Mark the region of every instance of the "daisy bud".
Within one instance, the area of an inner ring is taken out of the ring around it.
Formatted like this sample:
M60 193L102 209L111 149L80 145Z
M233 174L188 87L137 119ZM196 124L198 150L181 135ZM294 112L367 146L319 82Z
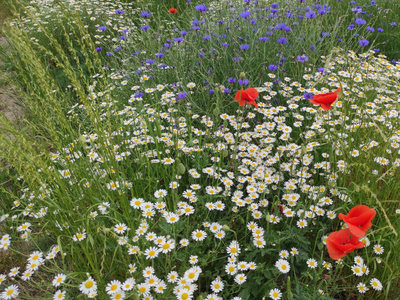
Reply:
M90 275L89 272L88 274L87 272L86 275L89 279Z
M223 225L222 229L225 231L230 231L230 227L225 224L226 225Z
M197 298L197 300L203 300L204 298L203 299L202 295L199 295Z
M241 72L239 76L240 78L240 79L244 80L246 75L245 74L244 72Z

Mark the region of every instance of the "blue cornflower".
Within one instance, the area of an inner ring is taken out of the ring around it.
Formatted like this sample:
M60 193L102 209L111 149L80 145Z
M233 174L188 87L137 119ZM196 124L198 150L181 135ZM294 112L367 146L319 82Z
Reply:
M230 92L232 90L228 88L224 88L224 93L226 93L226 94Z
M106 26L101 26L97 28L99 29L98 30L102 32L106 30L107 29Z
M379 32L383 32L384 30L381 28L377 28L378 33Z
M245 78L244 80L240 79L238 81L240 85L245 85L249 84L249 81Z
M219 20L218 23L220 24L224 24L226 22L223 20Z
M154 55L158 58L161 58L165 55L162 53L158 53Z
M316 13L313 11L311 10L305 13L305 17L308 19L311 19L316 18Z
M319 67L318 69L318 73L319 72L324 74L327 73L327 72L324 67Z
M206 40L210 40L211 38L211 36L210 35L207 35L203 36L203 39Z
M124 10L119 10L118 8L115 12L115 14L124 14Z
M145 31L146 32L149 27L148 25L144 25L146 26L141 26L141 29Z
M286 26L286 24L284 23L278 23L275 28L278 29L284 29Z
M210 95L214 94L214 93L213 89L210 89L209 91Z
M136 92L135 95L136 98L140 98L143 97L144 93L140 92Z
M187 93L184 91L183 91L178 94L178 98L183 99L187 96Z
M364 25L366 22L367 21L361 18L356 18L355 21L356 24L359 25Z
M359 36L359 33L356 33L352 36L356 37Z
M390 25L392 26L396 26L396 22L391 22Z
M248 50L250 46L249 44L241 44L240 47L241 50Z
M367 26L366 29L367 31L374 32L375 30L373 27L369 26Z
M244 11L246 12L241 12L239 15L241 16L239 17L246 18L250 16L250 11Z
M154 62L154 60L152 59L147 59L146 62L148 64L153 64Z
M206 55L203 53L199 53L199 57L204 57Z
M376 1L372 0L374 1L371 1L370 5L375 5L376 3Z
M349 30L353 30L355 26L354 24L350 24L347 29Z
M237 57L237 59L235 56L234 60L235 62L240 61L243 59L241 57Z
M304 62L308 61L308 57L307 56L303 54L304 55L299 56L298 54L297 59L298 61L303 63Z
M260 41L265 42L269 40L269 38L267 37L260 37L259 39Z
M275 65L271 64L271 66L270 64L268 68L272 71L274 71L278 69L279 68Z
M201 4L196 6L195 7L196 11L202 11L200 12L207 11L207 7L203 4Z
M121 50L121 47L117 47L119 48L115 48L114 51L117 52Z
M313 94L307 92L303 94L303 97L308 100L313 99Z
M359 42L360 45L363 46L367 46L369 43L369 41L365 39L361 39Z
M287 43L287 39L284 37L282 37L278 39L277 42L281 44L286 44Z
M378 48L372 49L376 52L379 52L381 50Z
M114 54L111 52L105 54L108 56L112 56Z
M179 43L183 41L183 37L179 37L177 38L173 38L173 41Z
M232 83L236 82L236 78L234 78L230 77L227 81L230 83Z
M95 49L97 52L101 51L102 49L102 47L99 47Z
M187 31L183 30L181 32L180 30L180 34L183 36L185 36L187 33Z
M226 43L222 43L220 44L224 47L228 47L230 45Z
M274 3L270 5L272 6L270 7L275 8L279 8L279 4Z
M141 16L147 18L148 16L149 18L151 14L147 11L143 11L145 12L141 12Z
M315 45L311 45L310 48L311 50L315 50L316 49Z

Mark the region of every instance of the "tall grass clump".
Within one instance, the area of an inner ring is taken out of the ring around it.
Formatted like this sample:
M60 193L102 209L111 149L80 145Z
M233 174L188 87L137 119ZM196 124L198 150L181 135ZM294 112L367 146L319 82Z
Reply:
M349 2L316 3L309 1L264 1L185 3L185 12L168 12L159 2L139 3L131 10L120 4L109 9L109 2L84 2L54 3L54 25L37 23L37 34L16 18L6 29L20 79L16 84L24 98L28 126L20 128L1 116L1 158L10 167L4 176L13 184L10 190L3 186L1 252L25 255L26 266L1 266L1 296L4 300L19 297L50 299L232 299L397 299L399 282L399 181L400 152L399 89L400 65L390 62L375 46L382 32L369 28L380 25L379 4L374 1L358 6ZM109 19L87 24L86 13L97 9L107 11ZM58 81L42 58L42 53L57 65L65 81ZM41 4L27 10L23 20L32 20L38 11L53 9L49 1L45 10ZM21 240L38 247L26 255L16 246ZM334 237L349 232L345 240Z

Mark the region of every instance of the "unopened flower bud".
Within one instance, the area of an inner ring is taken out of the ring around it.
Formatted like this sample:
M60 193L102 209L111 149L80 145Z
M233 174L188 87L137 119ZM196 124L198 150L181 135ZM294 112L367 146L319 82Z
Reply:
M230 227L229 226L225 224L226 225L223 225L222 229L225 231L230 231Z
M239 76L240 78L240 79L244 80L246 75L245 74L244 72L241 72Z

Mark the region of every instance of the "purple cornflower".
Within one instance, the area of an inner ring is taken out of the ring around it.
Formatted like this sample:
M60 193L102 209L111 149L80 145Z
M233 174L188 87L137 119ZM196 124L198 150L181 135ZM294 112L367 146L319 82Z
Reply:
M210 95L214 94L214 93L213 89L210 89L209 91Z
M211 38L211 36L210 35L207 35L203 36L203 39L206 40L210 40Z
M369 43L369 41L365 39L361 39L359 42L360 45L363 46L367 46Z
M373 27L369 26L367 26L366 29L367 31L374 32L375 30Z
M107 29L106 26L101 26L97 28L99 29L98 30L102 32L106 30Z
M272 71L274 71L278 69L279 68L275 65L271 64L271 66L270 64L268 68Z
M111 52L105 54L108 56L112 56L114 54Z
M236 82L236 78L234 78L230 77L227 81L230 83L232 83Z
M238 81L240 85L245 85L249 84L249 81L245 78L244 80L240 79Z
M315 45L311 45L310 48L311 50L315 50L316 49Z
M384 30L381 28L377 28L378 33L379 32L383 32Z
M124 10L119 10L118 8L115 12L115 14L124 14Z
M206 55L203 53L199 53L199 57L204 57Z
M200 12L207 11L207 7L203 4L201 4L196 6L195 7L196 11L202 11Z
M150 17L151 14L147 11L143 11L145 12L141 12L141 16L145 18Z
M154 62L154 60L152 59L147 59L146 62L148 64L153 64Z
M116 52L117 52L121 50L121 47L118 47L113 50Z
M275 8L279 8L279 4L276 4L274 3L270 5L272 6L270 7Z
M240 47L241 50L248 50L250 46L249 44L241 44Z
M173 38L173 41L179 43L183 41L183 37L179 37L177 38Z
M269 38L267 37L260 37L259 39L260 41L265 42L269 40Z
M235 62L240 61L243 59L240 57L236 58L235 56L234 60Z
M146 32L148 30L149 26L147 25L143 26L141 26L141 29L145 31Z
M278 39L277 42L281 44L286 44L287 43L287 39L284 37L282 37Z
M355 21L356 24L359 25L363 25L367 22L363 19L361 18L356 18Z
M316 18L316 13L313 11L311 10L305 13L305 17L308 19L311 19Z
M240 15L240 17L245 18L249 17L250 15L250 11L244 11L246 12L241 12Z
M303 94L303 97L308 100L311 99L313 99L313 94L309 93L307 93L307 92Z
M95 49L97 52L101 51L102 49L102 47L99 47Z
M318 73L319 72L323 74L327 73L327 72L324 67L319 67L318 69Z
M347 29L349 30L353 30L355 26L354 24L350 24Z
M187 33L187 31L183 30L181 32L180 30L180 34L183 36L185 36Z
M230 92L232 90L228 88L224 88L224 93L226 93L226 94Z
M220 44L224 47L228 47L230 45L226 43L222 43Z
M178 98L183 99L187 96L187 93L184 91L183 91L178 94Z
M308 57L307 56L303 54L304 55L299 56L298 54L297 59L298 61L303 63L304 62L308 61Z
M158 53L154 55L158 58L161 58L165 55L162 53Z

